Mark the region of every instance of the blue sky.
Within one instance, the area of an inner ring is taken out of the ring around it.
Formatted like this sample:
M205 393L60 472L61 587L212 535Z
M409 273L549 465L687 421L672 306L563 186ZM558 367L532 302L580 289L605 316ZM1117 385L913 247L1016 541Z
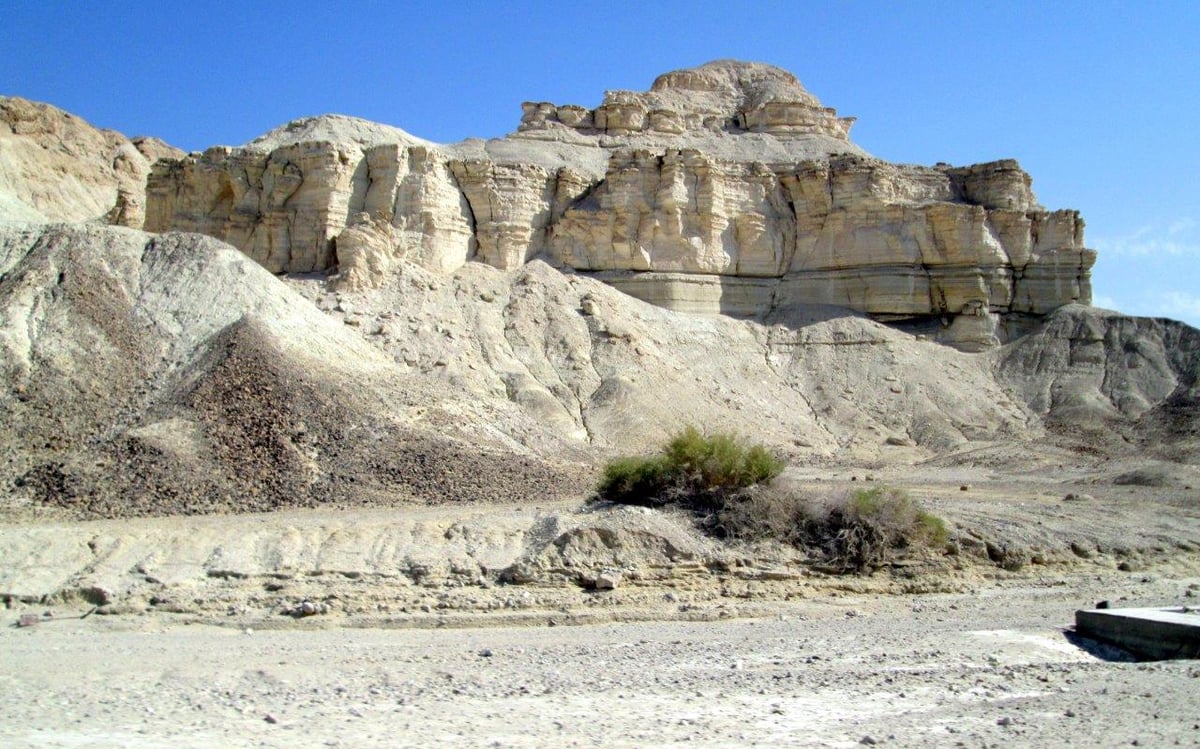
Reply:
M50 102L105 128L157 136L188 150L241 142L299 116L337 112L385 122L438 142L498 136L514 129L526 99L595 105L606 89L646 89L658 73L721 58L756 60L788 68L827 105L858 119L851 136L876 156L899 162L967 164L1012 156L1033 175L1036 194L1047 208L1078 208L1087 222L1087 244L1101 251L1093 278L1096 303L1136 314L1173 317L1200 324L1200 2L845 2L513 2L403 3L266 2L108 3L8 0L0 5L0 92Z

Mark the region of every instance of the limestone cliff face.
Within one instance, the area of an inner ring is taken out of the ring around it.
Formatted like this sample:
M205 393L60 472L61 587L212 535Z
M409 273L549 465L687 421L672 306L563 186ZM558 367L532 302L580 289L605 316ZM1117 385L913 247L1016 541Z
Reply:
M625 270L681 272L714 275L776 277L785 271L795 249L795 217L788 194L778 178L764 164L720 162L695 149L656 151L642 149L614 151L605 178L583 199L570 206L550 230L550 252L554 259L583 271Z
M849 141L850 119L822 105L788 72L762 64L721 61L660 76L648 92L609 91L597 108L527 102L518 131L502 139L437 146L384 126L333 116L297 121L238 149L218 148L159 164L149 177L146 229L199 231L229 241L274 272L338 271L340 283L359 288L382 284L394 259L404 257L437 272L450 272L471 260L510 270L538 257L598 276L637 297L677 310L761 316L801 304L837 305L890 321L936 321L939 339L973 350L995 345L1026 316L1041 316L1069 302L1090 303L1090 269L1096 255L1083 246L1083 222L1075 211L1047 211L1035 201L1029 176L1012 160L958 168L897 166L873 158Z
M346 256L361 278L363 262L385 263L388 257L405 257L434 270L453 271L472 254L474 239L466 198L460 192L444 156L430 145L398 130L346 118L322 118L333 122L300 121L268 134L243 148L217 147L158 165L151 175L147 189L150 205L145 228L150 231L180 230L208 234L235 245L272 272L309 272L326 270L336 264L338 237L354 226L354 233L346 238L356 248ZM387 230L364 238L360 229L373 223ZM360 251L365 241L376 258L368 262ZM319 132L320 125L337 126L336 135Z
M184 153L154 138L128 138L114 131L97 129L78 117L52 106L15 97L0 97L0 219L31 221L96 221L141 229L145 212L145 185L151 164L159 158L178 158Z

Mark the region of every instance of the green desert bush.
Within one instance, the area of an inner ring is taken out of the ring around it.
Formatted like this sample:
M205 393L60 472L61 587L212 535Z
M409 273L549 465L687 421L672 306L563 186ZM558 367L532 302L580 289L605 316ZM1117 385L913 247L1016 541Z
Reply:
M665 456L657 455L644 457L630 456L617 458L606 464L597 492L600 498L619 503L649 505L662 504L666 502L664 494L672 482L672 476Z
M659 453L651 456L619 458L607 463L596 494L602 499L618 503L654 506L680 504L698 511L718 511L731 495L748 487L767 482L779 475L786 464L762 445L746 443L733 435L721 433L706 435L691 425L672 437Z
M906 492L883 486L860 489L833 500L807 495L777 480L786 464L760 444L749 444L728 433L707 435L690 426L673 436L658 454L641 457L622 457L607 463L597 491L597 498L615 503L654 506L676 505L696 513L704 530L719 537L749 541L774 540L807 549L829 564L844 570L865 571L885 565L911 550L944 546L948 536L944 521L922 509Z

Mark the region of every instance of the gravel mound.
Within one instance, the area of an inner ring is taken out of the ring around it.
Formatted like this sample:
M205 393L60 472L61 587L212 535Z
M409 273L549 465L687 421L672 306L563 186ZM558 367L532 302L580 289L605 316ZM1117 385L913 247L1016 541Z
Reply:
M412 502L530 501L587 491L591 470L492 439L456 440L453 425L422 423L410 415L416 410L454 402L456 396L406 376L347 327L338 324L232 248L207 238L179 234L162 238L113 228L52 226L0 230L5 279L0 288L0 314L4 322L4 436L0 440L10 504L61 508L81 518L271 510L279 508Z

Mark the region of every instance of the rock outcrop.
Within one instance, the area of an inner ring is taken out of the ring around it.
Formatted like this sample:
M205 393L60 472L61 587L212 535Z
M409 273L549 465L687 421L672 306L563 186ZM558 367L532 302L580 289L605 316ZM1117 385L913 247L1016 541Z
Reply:
M130 139L115 131L96 129L78 117L52 106L15 97L0 97L0 219L24 221L97 221L140 229L145 219L145 187L151 164L161 158L181 158L185 153L153 138L141 137Z
M1090 304L1090 269L1096 255L1083 245L1083 222L1075 211L1049 211L1036 204L1029 177L1012 159L960 168L897 166L871 157L848 140L852 120L824 106L788 72L767 65L720 61L659 76L648 92L609 91L597 108L527 102L517 131L503 139L438 146L384 126L332 115L294 122L240 148L219 148L158 164L149 178L147 229L199 231L230 242L274 272L338 271L349 286L379 285L398 257L445 274L472 260L511 270L537 257L600 277L631 295L677 310L759 317L796 305L837 305L887 321L923 325L945 341L969 350L987 348L1026 328L1025 322L1071 302Z
M1200 403L1200 331L1172 320L1133 317L1071 304L1053 312L1035 332L998 351L998 377L1007 390L1025 401L1033 412L1055 424L1076 430L1083 424L1103 424L1105 429L1132 419L1144 419L1148 415L1169 433L1149 442L1157 452L1182 452L1196 447L1200 433L1197 407Z
M1111 484L1194 486L1200 443L1200 332L1178 322L1133 318L1066 302L1087 300L1092 253L1084 248L1079 216L1038 207L1027 175L1012 160L966 167L893 165L872 158L848 140L849 122L821 106L787 73L760 65L717 63L661 77L649 93L610 93L598 109L534 105L516 134L440 147L386 126L333 115L297 121L244 145L184 156L152 140L127 141L46 106L6 98L0 143L0 515L70 517L224 513L300 507L493 502L539 505L588 492L601 459L652 451L683 425L753 436L813 479L856 479L865 465L912 474L972 466L1009 473L1037 469L1055 486L1086 469ZM539 511L528 533L528 554L504 541L503 579L564 575L588 585L630 553L657 555L660 535L613 544L609 526L554 528ZM419 581L442 574L422 561L395 566L406 545L371 552ZM425 526L417 533L475 545L471 530ZM341 530L331 542L307 531L344 572ZM121 575L143 582L150 576L121 551ZM135 223L144 203L147 223L157 234L102 223ZM815 488L820 497L852 485L835 480ZM143 193L137 177L161 156ZM469 559L448 568L474 580Z
M825 107L788 72L769 65L731 61L717 61L697 68L674 71L657 77L649 92L614 91L606 93L602 105L592 110L576 105L559 106L546 102L525 102L519 132L564 128L587 134L602 133L617 136L627 136L640 134L674 136L700 132L751 132L784 136L815 135L846 142L855 118L838 117L834 109Z
M473 251L474 240L468 203L458 188L445 157L430 144L393 128L344 117L325 117L296 121L265 135L239 149L217 147L158 165L148 184L150 207L145 228L151 231L181 230L207 234L234 244L272 272L307 272L327 270L338 262L337 239L350 226L359 235L347 238L353 247L350 264L360 268L353 275L363 283L362 266L385 266L390 258L406 258L446 273L461 265ZM364 242L362 226L387 227L387 231Z
M197 234L153 235L117 227L11 224L0 228L0 480L9 506L54 507L87 516L218 512L304 506L487 500L529 502L585 491L591 483L583 464L606 454L651 451L683 423L753 435L798 465L825 460L883 462L969 452L983 445L1025 444L1023 456L1051 449L1058 428L1069 445L1086 431L1090 450L1156 450L1163 460L1195 461L1200 333L1179 323L1134 319L1073 304L1056 311L1035 332L985 355L966 354L835 307L778 308L761 322L681 313L637 301L585 274L563 272L538 259L508 272L471 262L448 277L401 258L385 269L383 286L367 289L311 275L276 278L230 246ZM385 240L386 228L355 225L363 246Z

